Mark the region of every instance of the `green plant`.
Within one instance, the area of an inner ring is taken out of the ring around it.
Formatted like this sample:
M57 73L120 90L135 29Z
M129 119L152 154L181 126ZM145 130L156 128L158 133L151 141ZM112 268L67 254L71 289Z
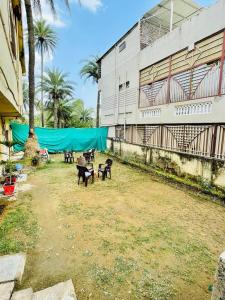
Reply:
M40 157L37 155L33 157L31 161L32 166L38 166L40 163Z
M16 164L11 161L12 160L7 160L7 162L5 164L5 172L10 174L10 175L15 171L16 171L15 165Z
M80 72L81 77L84 77L86 80L91 79L93 80L93 83L98 83L100 76L100 66L98 62L99 58L98 56L92 56L92 57L85 61L85 63L82 68ZM100 92L98 91L97 101L96 118L96 127L99 127L100 123Z
M54 49L56 46L57 41L57 37L55 31L49 26L45 20L39 20L35 22L34 27L35 46L37 51L40 53L41 57L41 115L42 127L44 127L44 97L43 86L44 66L44 54L47 53L52 53Z

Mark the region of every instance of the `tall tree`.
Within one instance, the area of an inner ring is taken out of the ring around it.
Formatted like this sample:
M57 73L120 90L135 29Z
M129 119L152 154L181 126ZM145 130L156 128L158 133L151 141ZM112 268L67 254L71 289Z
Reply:
M64 99L59 101L58 109L57 113L58 117L58 128L62 128L69 127L69 125L72 119L72 108L70 99L69 101ZM47 108L49 113L48 116L47 120L49 125L52 125L53 123L52 121L54 113L54 107L53 102L49 102Z
M43 83L44 63L44 54L49 54L53 52L57 42L57 37L55 31L47 24L45 20L39 20L35 22L34 27L35 44L36 50L40 53L41 57L41 115L42 127L44 127L44 102Z
M29 87L27 81L23 81L22 90L23 88L23 107L25 112L27 113L29 110Z
M34 73L35 65L35 46L34 33L33 12L33 8L36 8L40 13L41 11L41 0L24 0L27 21L28 39L29 62L28 65L29 65L28 69L29 91L29 138L34 138L34 107L35 87L35 77ZM49 4L54 15L56 15L55 5L55 1L53 0L47 0L45 1ZM36 149L32 149L34 150L26 153L25 152L25 156L30 156L32 157L35 153ZM69 0L64 0L65 4L69 9ZM28 138L28 142L29 144L29 140Z
M47 71L47 75L44 76L43 81L43 90L45 91L48 96L49 103L51 103L52 101L54 116L54 128L57 128L58 124L58 109L60 101L61 100L65 100L71 98L74 90L72 82L68 81L67 74L63 73L54 67L52 70L48 69Z
M33 13L31 0L25 0L25 6L27 19L28 37L29 60L28 72L29 88L29 126L30 130L29 133L29 137L33 137L34 123L34 105L35 85L34 69L35 67L35 55L34 36L33 17ZM34 4L37 4L40 9L40 3L37 3L40 1L34 1Z
M98 56L92 56L90 59L86 60L80 72L81 77L83 77L86 79L84 80L92 79L93 83L97 84L99 80L100 76L100 66L98 62L99 58ZM97 106L96 123L96 127L99 127L100 123L100 91L98 91L97 102Z
M76 99L72 104L72 116L81 121L85 123L86 122L93 120L93 109L91 108L85 108L84 101L80 99Z

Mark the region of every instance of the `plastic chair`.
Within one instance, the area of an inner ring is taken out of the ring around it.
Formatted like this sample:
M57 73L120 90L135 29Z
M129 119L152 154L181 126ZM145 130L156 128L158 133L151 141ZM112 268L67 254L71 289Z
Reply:
M85 187L87 187L89 178L92 178L92 183L94 183L94 168L90 169L84 166L77 165L78 175L78 186L80 183L80 181L81 177L84 183L85 183Z
M98 176L99 178L101 173L102 175L102 179L104 182L105 178L108 178L108 174L110 179L112 178L112 174L111 169L113 162L113 160L109 159L107 159L105 163L106 164L99 164L98 172Z

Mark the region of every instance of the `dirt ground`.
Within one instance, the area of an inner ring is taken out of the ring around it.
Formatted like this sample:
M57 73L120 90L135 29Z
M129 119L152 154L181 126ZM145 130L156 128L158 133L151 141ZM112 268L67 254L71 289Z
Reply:
M17 289L26 288L32 286L35 291L49 286L72 277L79 300L93 299L97 300L106 299L121 299L128 300L135 299L164 300L168 299L185 300L205 300L210 299L210 287L212 283L219 254L225 249L225 208L214 203L194 196L186 192L158 181L149 175L115 161L113 165L113 178L104 182L98 179L86 188L82 185L78 186L74 165L67 165L62 162L62 156L57 156L55 161L29 176L28 183L33 186L31 190L20 194L19 198L16 204L22 206L24 201L29 201L29 211L37 224L38 236L28 251L27 263L22 283ZM95 167L107 157L103 155L98 155Z

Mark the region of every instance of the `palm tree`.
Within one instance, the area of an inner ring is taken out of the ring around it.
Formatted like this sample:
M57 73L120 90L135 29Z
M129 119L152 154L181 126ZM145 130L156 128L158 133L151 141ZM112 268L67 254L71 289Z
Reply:
M86 122L87 122L93 119L92 114L93 116L93 109L91 108L85 108L85 106L83 100L79 99L78 99L74 101L73 106L73 110L72 115L81 121Z
M58 128L62 128L69 127L70 123L72 119L72 107L70 102L72 101L68 100L65 100L65 99L59 101L58 109L57 113L58 117ZM49 125L52 125L52 120L54 112L54 106L52 102L49 102L48 108L49 112L48 118L47 120Z
M71 106L72 107L71 122L72 127L92 127L93 125L93 109L91 108L85 108L84 102L82 99L78 99L74 101L73 102Z
M74 88L73 87L73 83L67 80L67 74L63 73L54 67L52 70L48 69L47 72L47 76L46 74L43 78L43 89L46 93L48 96L49 101L48 101L47 105L49 105L51 101L53 106L54 124L54 128L57 128L58 124L58 109L60 101L60 100L67 99L72 97Z
M28 72L29 88L29 126L30 130L29 133L29 137L33 137L34 133L34 107L35 87L35 78L34 74L35 62L35 46L34 33L33 12L33 7L37 8L38 11L41 12L41 1L39 0L24 0L27 21L28 37L29 62ZM54 0L46 0L49 4L54 15L56 14L55 6L54 4ZM69 9L69 0L64 0L65 4Z
M55 47L56 47L57 37L55 31L47 24L45 20L39 20L35 22L34 27L35 44L36 50L40 53L41 57L41 105L42 105L41 109L41 113L42 127L44 127L44 103L43 84L43 74L44 58L44 54L47 53L49 54L53 52Z
M23 107L25 112L28 112L29 111L28 107L29 109L29 87L27 81L23 81L23 87L22 85L23 93Z
M100 76L100 66L98 62L99 58L98 56L92 56L91 58L85 61L85 63L80 72L81 77L83 77L86 79L84 80L92 79L93 81L93 83L98 83ZM98 91L97 104L97 105L96 126L99 127L100 123L100 91Z

